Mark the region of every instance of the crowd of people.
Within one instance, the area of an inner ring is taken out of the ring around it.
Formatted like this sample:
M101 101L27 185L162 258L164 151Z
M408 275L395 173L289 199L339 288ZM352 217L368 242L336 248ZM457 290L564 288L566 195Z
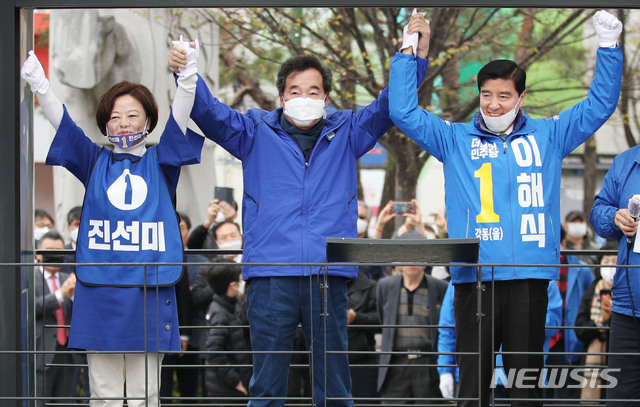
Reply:
M560 255L560 249L595 249L585 214L572 210L560 226L560 173L562 159L604 124L615 110L621 86L622 53L617 41L623 26L612 14L599 10L592 19L600 41L594 78L586 99L550 119L533 119L524 112L526 73L512 60L493 60L478 71L479 111L469 123L450 123L417 106L417 91L428 66L430 25L421 13L414 14L405 30L402 46L391 62L389 87L363 109L328 112L333 73L313 55L294 56L282 64L276 80L280 107L272 112L256 109L241 114L215 98L198 72L199 42L174 41L168 60L178 84L171 111L158 145L146 149L145 138L158 125L158 107L152 94L144 85L121 81L107 91L98 103L95 123L114 149L103 148L87 138L55 96L36 56L31 52L21 71L56 132L46 164L64 166L86 186L84 204L67 217L75 267L65 268L63 257L39 257L36 318L41 326L56 326L35 336L40 350L54 351L36 362L39 399L73 397L80 381L96 406L137 406L170 404L176 392L189 403L206 396L216 403L282 407L287 396L312 397L315 405L348 406L362 402L427 403L458 397L458 405L488 405L491 396L513 398L511 405L542 405L542 399L597 399L605 395L590 388L579 392L569 383L543 390L544 366L592 366L589 383L601 383L606 349L637 353L640 278L617 265L638 264L640 244L633 245L639 212L626 209L634 192L635 148L619 156L609 170L589 220L599 236L619 241L617 263L609 256ZM394 125L444 164L446 213L423 214L417 201L387 203L377 214L369 237L371 210L357 199L357 161ZM325 262L326 237L381 238L388 224L399 215L405 219L391 236L398 239L478 238L481 285L479 291L475 267L457 264L437 267L398 263L391 267L338 265L308 266ZM181 166L198 164L204 137L214 141L243 163L242 228L235 222L239 204L218 199L210 201L204 221L193 228L188 215L175 213L176 188ZM621 383L606 394L617 399L640 398L640 363L629 363L626 356L609 357L610 376ZM36 236L40 250L65 248L51 216L37 212ZM308 377L291 386L292 351L297 345L308 351ZM506 371L534 371L534 386L512 386L495 378L499 367ZM68 349L85 351L88 369L63 369L58 364L74 364ZM184 255L184 249L222 249L220 255ZM205 137L187 128L191 118ZM134 263L167 263L145 268Z

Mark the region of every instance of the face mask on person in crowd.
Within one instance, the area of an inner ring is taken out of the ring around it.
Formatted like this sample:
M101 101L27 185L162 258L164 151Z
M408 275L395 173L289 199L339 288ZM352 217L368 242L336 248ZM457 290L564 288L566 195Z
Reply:
M242 240L233 240L235 241L230 241L220 244L219 245L219 249L224 250L238 250L242 249Z
M616 272L616 267L601 267L600 272L602 279L610 285L613 285L615 272Z
M364 234L367 231L368 223L366 220L359 218L357 220L357 234L360 235Z
M486 126L491 132L499 134L505 131L511 126L515 119L517 115L519 108L519 104L521 99L521 95L518 100L513 109L506 113L500 116L495 117L487 115L483 112L482 108L480 108L480 112L482 116Z
M297 97L286 101L285 102L283 97L284 107L284 114L288 116L295 124L305 126L320 118L326 118L325 103L326 96L322 99L317 99Z
M77 242L79 228L75 228L69 232L70 236L70 238L73 242Z
M567 234L573 237L583 237L586 235L587 231L587 226L585 222L569 222L567 225Z
M34 231L34 239L36 240L40 240L43 235L50 231L50 228L46 227L43 227L39 228L35 228Z

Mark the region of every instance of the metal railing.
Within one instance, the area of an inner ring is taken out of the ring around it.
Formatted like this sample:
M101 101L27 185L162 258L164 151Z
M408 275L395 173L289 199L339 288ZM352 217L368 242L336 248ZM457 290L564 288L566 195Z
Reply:
M46 352L37 349L34 334L36 330L35 301L33 282L34 265L30 263L0 264L0 270L21 273L25 284L22 293L22 304L16 304L16 309L8 312L22 313L23 327L23 349L0 349L0 354L13 355L21 359L23 374L23 393L10 397L0 398L0 405L4 404L3 400L21 401L25 405L44 404L54 406L88 404L89 398L82 393L70 398L46 398L41 394L37 394L36 372L37 368L44 368L43 380L47 382L47 371L52 368L68 369L83 373L87 368L87 363L46 363L42 366L36 366L37 355L56 354L67 354L82 355L105 352L71 350ZM245 405L252 397L229 398L207 395L203 387L202 378L208 370L225 368L229 365L209 365L202 363L191 364L164 364L163 368L177 370L193 369L198 371L198 397L189 397L178 395L174 392L170 397L160 397L160 403L165 404L191 406ZM369 397L353 397L349 399L334 399L327 397L328 403L351 400L360 406L372 406L381 403L389 405L410 403L420 405L437 405L448 406L461 399L422 398L383 398L377 395ZM414 368L419 367L437 367L436 358L440 353L435 350L428 352L410 352L423 358L425 363L353 364L351 369L377 369L382 366ZM290 393L284 400L288 406L308 406L313 404L313 385L309 386L301 386L298 393ZM238 326L224 326L190 325L179 328L205 333L213 329L248 329L248 325ZM555 399L545 398L544 403L553 401L555 405L577 405L588 401L593 405L604 405L604 400ZM299 379L304 379L305 373L309 371L309 362L294 361L290 369L290 376ZM378 332L384 327L397 327L401 325L377 325L349 325L347 329L370 329ZM508 405L511 399L500 397L500 393L492 389L492 405ZM213 353L203 349L182 351L182 355L197 355L201 360ZM330 265L393 266L397 263L333 263ZM311 359L312 353L306 350L292 350L289 354L304 359ZM360 355L379 356L382 352L378 349L374 351L349 351L348 355ZM581 254L592 255L615 254L615 252L605 252L567 251L568 255ZM303 264L309 267L310 273L327 266L327 262L319 264ZM603 369L605 365L577 365L583 369ZM546 326L547 329L569 330L576 328L572 326ZM204 254L227 254L230 252L214 251L188 251ZM222 265L223 263L183 263L192 266ZM577 355L584 360L588 352L566 352L561 354ZM55 331L59 325L43 325L43 329L48 332ZM501 264L469 264L473 266L504 266ZM546 365L547 368L567 368L567 365ZM444 328L438 325L416 326L433 329ZM407 355L407 352L387 352L393 356ZM0 365L0 377L13 372L4 371ZM551 352L531 352L531 354L551 355ZM563 265L567 267L585 267L585 265ZM241 368L250 368L252 365L235 365ZM77 263L65 263L64 266L77 266ZM112 352L115 353L129 353L148 354L140 352ZM451 263L438 263L437 265L451 266ZM429 263L415 262L420 265L435 265ZM68 253L64 251L56 251L51 254ZM548 265L543 267L559 267L562 265ZM591 329L608 330L608 328L582 328ZM459 355L456 351L445 354ZM261 353L256 351L247 351L252 354ZM508 352L496 352L496 354L508 354ZM598 268L598 264L587 267ZM606 356L607 352L597 353ZM326 353L345 353L327 351ZM136 263L130 265L148 265ZM627 354L632 357L639 354ZM156 380L160 384L159 374ZM454 326L443 326L448 329Z

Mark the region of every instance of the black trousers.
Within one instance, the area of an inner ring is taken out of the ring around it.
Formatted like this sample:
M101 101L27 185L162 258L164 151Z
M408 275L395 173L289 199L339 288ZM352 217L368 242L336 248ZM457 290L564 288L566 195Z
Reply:
M162 364L160 396L163 398L162 405L172 404L173 389L174 381L174 372L177 380L180 397L198 397L198 387L200 383L200 379L201 369L197 367L169 367L165 365L197 365L201 363L198 355L194 353L189 353L185 354L165 354ZM198 402L197 400L182 400L178 403L190 404L194 404ZM189 352L197 349L189 347Z
M54 399L40 400L36 401L36 406L40 407L50 403L71 403L70 398L75 397L75 390L73 386L74 368L65 366L50 366L45 368L39 367L36 372L37 392L36 396L41 397L69 397L69 399L62 400L58 399ZM73 363L73 359L66 346L56 344L56 352L51 363L53 365L67 365Z
M380 391L380 397L390 399L382 401L382 404L440 404L443 400L397 400L403 398L408 399L415 398L420 399L431 398L435 399L442 398L442 396L438 386L439 382L439 378L437 370L435 366L435 358L429 355L423 356L419 358L411 359L403 355L394 355L389 363L400 365L390 367L385 377L385 380Z
M548 298L547 294L548 280L527 279L490 282L483 282L481 299L483 316L479 325L477 318L477 283L457 284L455 288L454 309L456 324L456 352L480 352L480 369L477 355L457 355L460 377L459 398L473 398L477 400L459 401L458 406L488 406L494 362L491 357L502 345L505 352L519 352L515 354L502 356L507 374L511 369L538 369L526 375L531 377L542 372L544 361L542 354L531 355L525 352L542 352L544 343L546 314ZM543 398L537 378L532 388L521 386L511 386L510 397L516 399L511 402L511 406L542 406L542 401L531 400ZM533 380L529 380L526 384L533 384ZM479 336L481 340L479 349Z
M640 356L634 355L618 355L610 354L608 358L608 374L611 378L603 381L602 385L611 386L607 390L607 406L640 406ZM610 353L640 353L640 315L636 315L637 322L633 317L613 312L611 315L609 349ZM615 399L630 401L611 401Z

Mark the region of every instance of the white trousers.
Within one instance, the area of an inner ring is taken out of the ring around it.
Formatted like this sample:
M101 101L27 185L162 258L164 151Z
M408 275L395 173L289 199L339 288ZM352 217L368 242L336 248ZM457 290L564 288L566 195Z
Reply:
M87 354L91 395L90 407L120 407L124 405L125 386L126 385L126 398L139 398L136 400L127 400L128 407L153 407L160 406L158 398L160 383L160 370L164 354L153 353L143 354ZM94 398L105 398L105 400L94 400ZM147 367L147 372L145 375L145 362Z

